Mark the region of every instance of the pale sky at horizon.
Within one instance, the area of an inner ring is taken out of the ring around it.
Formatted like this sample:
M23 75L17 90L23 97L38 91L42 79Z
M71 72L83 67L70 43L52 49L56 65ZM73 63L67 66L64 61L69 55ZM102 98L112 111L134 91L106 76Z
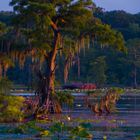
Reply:
M109 11L116 10L123 10L130 13L135 13L133 14L138 13L140 12L140 0L93 0L97 6L101 7L108 11L109 9Z
M104 8L106 11L117 10L123 10L130 13L139 13L140 11L140 0L93 0L97 6ZM9 6L9 2L12 0L0 0L0 11L11 11L12 9L13 8Z

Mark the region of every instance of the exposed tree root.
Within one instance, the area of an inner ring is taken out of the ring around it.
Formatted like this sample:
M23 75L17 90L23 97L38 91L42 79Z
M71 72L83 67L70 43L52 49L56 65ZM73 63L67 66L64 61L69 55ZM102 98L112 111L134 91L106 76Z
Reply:
M91 104L87 99L87 106L95 113L101 115L104 113L108 114L111 113L113 105L114 107L116 103L116 102L118 99L118 93L117 95L116 91L111 90L107 92L106 95L101 98L100 101L95 104Z

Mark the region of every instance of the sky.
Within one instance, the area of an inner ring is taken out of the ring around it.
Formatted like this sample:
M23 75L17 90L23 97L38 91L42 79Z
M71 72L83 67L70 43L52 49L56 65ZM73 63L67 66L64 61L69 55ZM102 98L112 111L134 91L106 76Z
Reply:
M123 10L127 12L135 14L135 13L139 13L140 11L140 0L94 0L95 4L98 6L103 8L108 11L113 10Z
M93 0L97 6L104 8L106 11L117 10L123 10L127 12L135 14L136 13L140 12L140 0ZM12 0L0 0L0 11L11 11L12 9L13 8L9 6L9 2Z

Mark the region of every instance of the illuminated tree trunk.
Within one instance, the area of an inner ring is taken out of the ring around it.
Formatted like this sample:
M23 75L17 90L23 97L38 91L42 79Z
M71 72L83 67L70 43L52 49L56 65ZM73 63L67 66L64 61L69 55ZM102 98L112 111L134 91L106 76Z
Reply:
M60 34L59 33L55 33L54 43L54 47L52 51L51 51L49 55L50 55L48 59L49 63L48 61L48 86L47 90L48 88L48 94L51 90L52 93L54 93L54 88L55 74L56 64L56 60L57 50L58 52L57 48L59 40Z
M42 108L43 112L46 111L44 112L51 113L61 113L62 111L61 107L56 97L55 92L55 88L54 84L55 80L56 61L56 58L58 50L58 46L60 38L60 34L58 30L55 29L56 26L54 25L52 25L52 27L54 31L54 39L52 44L52 48L53 47L51 52L49 53L47 59L46 57L47 65L46 75L41 77L43 82L41 86L42 86L42 88L40 94L41 94L39 104L39 108ZM37 111L38 113L38 110Z

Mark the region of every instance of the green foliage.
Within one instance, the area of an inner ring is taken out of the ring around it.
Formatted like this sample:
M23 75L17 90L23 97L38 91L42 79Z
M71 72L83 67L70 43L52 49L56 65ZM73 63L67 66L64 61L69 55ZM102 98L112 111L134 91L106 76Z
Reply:
M106 66L105 57L103 56L99 56L101 57L97 57L95 61L91 62L90 67L91 68L90 71L91 75L92 75L94 80L98 87L99 85L99 87L102 86L104 84L105 84L107 78L106 77L106 73L105 75L106 70Z
M97 39L98 40L94 40L101 44L102 47L107 47L111 46L115 48L117 50L122 51L126 51L126 49L124 43L124 39L121 33L116 31L117 30L112 29L111 26L110 26L106 24L98 23L98 24L96 23L95 25L91 26L91 34L93 33Z
M40 134L41 137L47 137L51 135L51 132L47 130L43 130L45 131L41 131Z
M24 109L23 111L24 106L23 101L24 103L24 99L23 97L9 96L11 95L6 96L4 95L0 95L0 122L17 122L22 121L22 120L24 116Z
M70 94L70 92L59 91L57 92L56 93L57 98L59 102L59 103L63 104L64 103L69 104L67 105L72 106L74 101L74 97Z
M13 12L5 11L1 11L0 14L0 21L4 23L9 26L9 25L13 24L11 22L11 20L14 16Z
M10 93L10 89L11 89L13 85L11 81L6 78L1 78L0 81L0 94L2 94L6 95Z
M139 135L136 139L136 140L140 140L140 136Z
M16 128L15 129L11 129L11 133L22 134L35 134L39 132L45 130L43 129L42 128L37 126L35 121L31 121L29 122L28 122L24 124L20 125Z
M32 44L32 47L40 48L41 49L45 48L45 50L48 54L53 47L52 42L54 38L52 26L52 22L54 22L57 28L59 29L60 33L63 37L67 35L70 39L70 31L77 30L79 36L80 31L80 27L81 29L85 24L88 19L92 16L92 12L89 9L85 8L87 6L93 3L92 2L91 0L85 1L80 1L72 2L68 0L60 1L37 1L31 0L24 2L19 2L20 0L15 1L13 0L10 3L12 7L13 5L14 11L18 13L17 17L15 19L17 22L19 20L18 25L19 24L22 25L26 25L31 22L33 26L28 26L25 30L27 38L30 39L30 43ZM21 20L18 19L23 19Z
M91 15L93 11L90 12L85 10L82 5L82 0L69 7L70 0L52 1L48 3L41 1L33 1L33 0L18 2L21 0L13 0L11 5L15 6L15 10L16 14L8 12L0 12L0 21L4 23L0 23L0 34L3 37L5 26L4 24L9 25L13 17L17 16L14 21L14 23L18 28L17 24L24 27L29 27L26 29L21 28L22 33L27 36L22 36L22 40L26 41L27 38L29 39L33 47L38 48L38 50L43 49L50 53L52 46L53 35L50 24L50 19L55 19L59 17L57 21L64 42L63 47L63 54L67 55L71 52L75 52L72 54L77 54L78 46L76 50L74 43L77 39L88 33L90 40L90 46L94 46L94 48L89 48L89 50L85 51L85 56L80 55L81 63L81 73L80 77L77 77L77 67L73 66L69 77L70 81L78 80L84 82L94 82L92 73L88 71L87 67L90 69L94 69L88 65L97 59L96 58L101 56L105 56L107 68L105 73L106 79L106 84L113 86L131 86L133 82L134 72L133 68L133 64L135 64L139 67L139 60L132 64L133 57L131 48L136 48L134 47L130 47L129 42L131 38L131 46L133 46L132 42L133 42L135 38L139 39L140 31L139 25L140 21L140 13L134 15L123 11L118 11L106 12L99 10L94 7L93 19L91 20L92 15ZM16 65L16 68L8 71L8 76L17 83L29 84L28 79L30 78L27 66L27 61L26 65L21 72ZM118 31L122 33L126 42L128 39L128 55L117 52L107 47L115 45L114 48L120 50L124 43L122 35ZM13 47L20 50L24 50L24 48L28 48L28 44L24 45L19 40L18 46L14 45ZM63 67L59 67L59 73L56 77L59 81L63 82ZM9 34L5 36L7 41L11 40L11 38L13 42L13 36L16 36L11 29ZM140 80L139 68L137 70L137 79L138 85ZM92 1L87 1L89 2L84 3L86 8L86 5L90 5ZM139 58L139 50L137 50L137 61ZM29 1L29 9L25 9ZM55 7L59 7L59 11L56 11ZM103 49L98 49L100 45ZM39 53L42 57L44 53L43 53ZM62 61L60 66L64 65ZM102 22L99 20L101 18ZM92 60L91 58L95 56Z
M26 37L32 48L37 48L37 54L40 50L44 50L43 56L50 56L49 54L54 46L52 45L55 38L54 34L54 30L58 30L60 34L61 38L59 44L56 48L63 48L62 54L63 52L64 58L68 56L65 54L76 55L79 53L81 48L84 48L89 45L91 40L95 41L104 46L114 46L118 50L124 50L124 42L122 34L114 30L108 25L103 23L98 19L93 17L93 8L95 8L94 4L91 0L83 1L85 0L71 1L67 0L57 1L38 1L30 0L24 1L16 0L18 1L12 0L10 4L13 6L14 10L17 14L15 20L16 20L15 24L24 27L24 32L22 32ZM53 28L54 23L57 29Z
M129 60L127 61L128 65L132 65L133 67L131 69L132 76L133 82L133 87L137 88L139 74L140 66L140 59L139 61L140 57L139 55L140 49L140 39L138 38L134 38L136 39L131 39L127 41L128 51L129 49L128 54L128 58Z
M80 124L82 127L87 129L88 130L92 128L91 122L90 124L89 122L87 123L84 122Z
M80 125L76 127L71 130L71 137L74 138L79 138L77 137L84 138L92 138L93 137L88 131L85 127L83 127Z
M105 12L101 11L97 11L95 14L95 16L101 19L104 23L109 24L114 28L120 31L123 35L125 39L126 40L134 38L138 38L139 36L140 31L139 26L139 14L140 16L139 12L138 14L131 14L124 11L122 11L118 10L118 11Z
M86 91L87 95L90 95L88 96L93 95L100 95L104 93L104 91L99 89L97 89L90 91Z
M53 136L55 134L58 136L56 137L61 137L61 134L63 137L63 133L65 134L67 133L70 138L92 138L92 136L89 132L90 127L91 129L91 124L87 123L82 123L77 126L73 127L75 126L70 126L65 124L62 122L57 122L51 126L50 129L49 129Z
M11 128L10 126L8 129L5 129L0 132L3 133L1 132L5 133L20 134L30 134L35 135L41 133L46 133L43 131L48 131L44 129L39 126L37 126L37 122L35 121L28 121L30 122L22 123L20 125L20 123L16 125L14 125L16 126Z
M107 136L103 136L103 140L107 140Z
M71 139L74 138L84 138L89 139L87 138L92 138L92 136L89 131L92 127L90 123L82 123L77 125L79 126L70 126L68 122L66 123L59 121L57 121L51 124L52 125L48 124L50 128L42 128L41 125L37 125L39 124L34 121L33 121L23 124L19 125L15 128L14 128L7 130L8 133L21 134L31 134L35 136L35 137L42 138L47 138L58 139L64 137L64 136Z
M93 96L91 95L95 96L93 95L97 96L101 96L105 94L107 92L114 92L118 94L119 95L121 95L125 93L125 90L122 88L114 87L110 87L112 88L104 89L96 89L92 91L88 91L86 92L87 94Z
M119 95L124 94L124 89L116 87L113 87L109 89L110 92L114 92L118 94Z
M57 122L51 126L49 130L50 130L51 133L57 133L55 132L61 133L63 131L67 130L67 128L63 122Z
M6 30L6 25L4 23L0 22L0 36L4 34Z

